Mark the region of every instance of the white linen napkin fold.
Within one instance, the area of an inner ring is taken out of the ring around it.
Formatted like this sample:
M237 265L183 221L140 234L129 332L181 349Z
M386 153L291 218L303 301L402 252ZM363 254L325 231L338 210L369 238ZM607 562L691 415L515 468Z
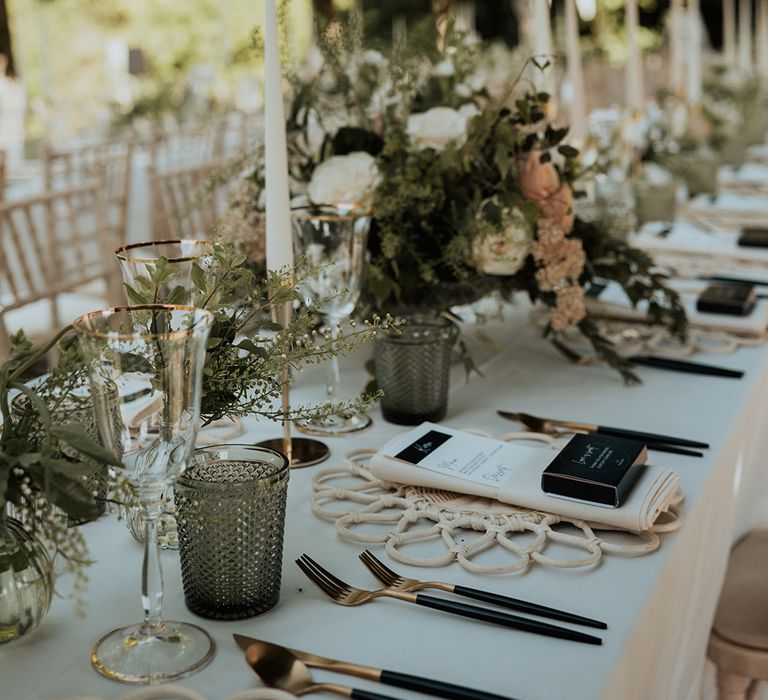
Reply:
M735 191L723 191L712 197L705 195L700 195L694 198L685 208L689 215L707 218L707 222L715 226L735 228L747 226L755 226L759 227L768 225L768 193L746 193Z
M717 228L717 222L710 220L706 222L710 229L702 227L705 222L682 219L676 222L664 236L659 235L660 227L656 223L648 224L632 237L631 244L654 253L682 253L697 257L712 257L723 259L725 266L738 260L765 266L768 262L768 248L738 246L738 230L725 228Z
M681 483L681 476L671 469L648 465L623 504L615 509L546 495L541 487L541 474L557 454L553 450L509 443L473 435L473 440L483 440L483 450L504 477L493 483L493 475L487 476L486 483L476 476L469 477L448 473L440 466L425 466L425 459L419 465L400 459L395 456L431 430L457 437L467 434L441 425L424 423L417 428L392 439L371 458L368 468L376 478L386 481L473 495L492 499L530 509L638 532L649 530L660 515L668 510ZM459 466L459 471L465 475L469 472ZM494 462L494 455L498 455L499 463Z
M718 182L721 186L739 189L737 188L741 187L768 190L768 164L756 162L747 162L738 167L732 166L722 166L718 171Z

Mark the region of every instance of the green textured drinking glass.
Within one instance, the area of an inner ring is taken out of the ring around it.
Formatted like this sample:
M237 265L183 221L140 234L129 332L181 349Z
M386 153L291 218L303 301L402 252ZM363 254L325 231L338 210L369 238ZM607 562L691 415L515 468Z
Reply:
M194 624L163 620L161 609L163 590L156 523L162 510L162 496L189 464L198 429L203 366L206 343L214 315L207 311L185 306L147 305L122 307L90 313L73 322L86 360L96 421L101 442L115 454L121 454L127 480L132 484L144 508L146 536L142 578L143 621L106 633L92 648L91 661L97 671L110 678L128 683L144 684L181 678L203 668L213 657L215 645L208 633Z

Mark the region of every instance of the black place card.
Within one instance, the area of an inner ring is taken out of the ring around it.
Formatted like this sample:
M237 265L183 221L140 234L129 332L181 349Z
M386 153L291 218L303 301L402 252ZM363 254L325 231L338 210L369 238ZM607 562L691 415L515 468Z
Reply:
M755 287L748 283L712 283L700 295L697 301L697 310L701 312L739 316L747 316L754 310L757 300Z
M646 446L641 442L597 434L579 435L573 437L543 472L541 482L542 490L550 495L611 507L619 507L643 472L647 454Z
M748 247L768 247L768 228L743 228L737 242L739 246Z

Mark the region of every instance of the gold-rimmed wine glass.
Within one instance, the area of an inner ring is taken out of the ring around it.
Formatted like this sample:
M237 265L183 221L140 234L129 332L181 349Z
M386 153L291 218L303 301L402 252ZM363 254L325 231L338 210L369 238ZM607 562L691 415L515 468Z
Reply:
M118 259L124 283L133 288L137 287L137 277L142 276L147 277L150 267L157 265L161 258L165 259L170 267L177 272L168 283L157 290L158 300L165 300L176 286L180 286L185 290L186 296L181 303L190 303L194 285L192 270L195 263L205 269L212 261L212 241L205 239L170 239L150 242L127 244L116 249L115 254Z
M169 268L176 272L168 282L159 285L155 291L155 301L167 302L175 288L181 287L184 293L175 295L175 303L189 304L194 302L195 286L192 273L194 263L206 270L213 262L212 253L213 241L205 239L169 239L163 240L125 244L115 250L125 285L134 289L140 289L139 277L148 279L152 268L164 259ZM178 544L176 523L174 515L173 490L169 489L164 496L165 510L158 523L160 546L164 549L178 549ZM126 526L136 540L143 543L145 529L142 510L136 507L120 508ZM128 297L128 304L133 301Z
M161 610L163 591L156 522L161 514L162 495L188 466L198 430L203 366L206 343L213 319L211 312L186 306L148 305L112 308L87 314L73 323L87 363L95 417L101 442L114 453L122 455L125 476L134 488L145 510L145 548L142 575L143 621L108 632L92 647L91 662L101 674L121 682L143 684L171 680L196 672L211 660L216 646L204 629L188 623L163 620Z
M299 291L308 307L320 303L319 311L333 333L350 318L360 297L366 260L367 238L371 220L370 209L354 205L324 205L293 210L294 247L316 270L316 274L303 280ZM299 430L312 434L332 436L345 434L361 430L372 424L368 414L348 412L296 424ZM329 401L336 402L340 379L338 359L333 357L326 363L326 394Z

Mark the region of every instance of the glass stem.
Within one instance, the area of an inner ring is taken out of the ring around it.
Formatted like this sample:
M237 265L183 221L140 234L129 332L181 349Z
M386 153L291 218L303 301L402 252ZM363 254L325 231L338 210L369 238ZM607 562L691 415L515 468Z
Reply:
M326 393L329 401L335 401L337 397L340 383L340 373L339 364L336 354L328 360L326 367ZM329 318L328 320L334 340L338 337L341 331L338 326L340 320L336 318Z
M162 609L163 586L162 571L157 526L161 510L161 499L156 497L146 502L144 523L145 527L145 546L142 573L142 602L144 610L144 620L141 630L142 634L153 635L162 625Z
M326 372L326 388L327 398L331 401L335 401L338 393L340 378L340 373L338 360L336 357L332 357L327 363Z

